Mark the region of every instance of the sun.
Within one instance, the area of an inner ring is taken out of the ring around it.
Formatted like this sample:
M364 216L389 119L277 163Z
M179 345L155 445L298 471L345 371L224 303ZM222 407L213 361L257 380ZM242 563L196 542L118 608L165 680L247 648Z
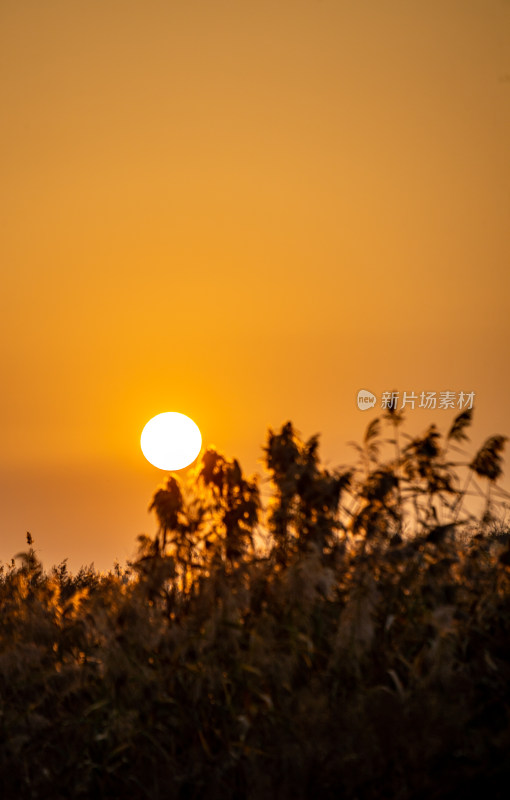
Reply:
M163 470L179 470L189 465L195 460L201 449L202 439L200 431L195 422L185 415L177 412L165 412L157 415L148 421L141 434L141 449L146 459L154 466Z

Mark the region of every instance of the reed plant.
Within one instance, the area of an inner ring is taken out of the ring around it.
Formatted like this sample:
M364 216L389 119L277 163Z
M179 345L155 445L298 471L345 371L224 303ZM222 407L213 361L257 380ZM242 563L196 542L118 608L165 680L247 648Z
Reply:
M268 433L264 449L269 500L262 503L259 478L246 478L238 462L208 449L187 481L171 474L150 503L157 520L156 534L140 537L134 560L105 574L86 567L72 576L65 562L45 572L28 534L26 550L0 569L0 796L7 798L291 798L455 798L464 795L502 797L510 778L510 548L503 515L506 498L498 486L504 437L492 436L473 456L458 451L465 443L472 415L464 411L443 436L433 425L420 437L406 437L401 419L386 417L370 423L352 466L331 471L320 464L318 436L303 441L290 422ZM479 487L482 506L477 516L471 503Z

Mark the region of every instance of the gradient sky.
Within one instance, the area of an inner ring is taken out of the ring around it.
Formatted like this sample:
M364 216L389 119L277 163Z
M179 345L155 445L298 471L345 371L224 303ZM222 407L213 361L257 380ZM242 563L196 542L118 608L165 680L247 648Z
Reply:
M476 391L473 449L494 433L510 434L508 354L510 283L510 2L504 0L78 0L0 0L1 315L0 559L7 561L24 547L28 529L46 566L68 557L71 568L92 562L102 570L133 555L137 534L156 530L146 507L165 474L145 462L138 443L147 419L166 409L185 412L199 424L205 442L240 460L249 474L257 468L267 429L291 419L305 437L320 431L323 457L330 467L353 459L347 440L359 439L377 410L360 413L354 404L357 390ZM453 411L409 412L409 429L450 425Z

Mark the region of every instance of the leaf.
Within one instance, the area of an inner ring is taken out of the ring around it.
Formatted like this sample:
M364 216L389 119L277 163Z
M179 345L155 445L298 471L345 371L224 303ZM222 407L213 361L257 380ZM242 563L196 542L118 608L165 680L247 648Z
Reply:
M201 743L205 753L210 759L212 756L211 751L205 738L201 730L199 729L198 728L198 732Z
M258 677L262 677L262 673L261 670L251 665L246 663L242 663L241 668L245 671L252 673L258 676Z
M103 708L108 705L109 705L110 701L109 699L104 699L99 701L92 704L84 711L83 716L86 717Z
M401 700L406 700L405 691L401 682L395 670L390 668L387 672L388 672L394 683L397 690L399 696Z

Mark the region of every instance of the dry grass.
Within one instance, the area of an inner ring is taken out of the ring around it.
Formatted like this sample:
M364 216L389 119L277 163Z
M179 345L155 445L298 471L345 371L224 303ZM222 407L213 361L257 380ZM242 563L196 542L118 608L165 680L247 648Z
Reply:
M7 798L309 798L457 798L463 794L500 797L510 778L510 550L504 525L494 524L502 440L488 442L464 467L473 477L459 489L458 466L449 462L450 445L461 440L471 419L462 417L443 440L434 428L406 444L401 434L392 459L379 462L381 423L372 424L359 451L359 464L333 474L319 464L317 437L302 443L289 423L278 433L269 432L265 450L273 495L267 511L262 508L256 481L246 479L237 463L209 451L187 487L174 477L153 496L159 527L156 537L141 537L139 557L130 565L100 575L88 569L70 576L64 563L45 574L29 539L27 552L2 572L0 583L0 795ZM468 512L467 487L481 478L487 480L482 518L475 523ZM253 544L261 533L266 537L263 551ZM477 535L467 535L468 527L476 524Z

